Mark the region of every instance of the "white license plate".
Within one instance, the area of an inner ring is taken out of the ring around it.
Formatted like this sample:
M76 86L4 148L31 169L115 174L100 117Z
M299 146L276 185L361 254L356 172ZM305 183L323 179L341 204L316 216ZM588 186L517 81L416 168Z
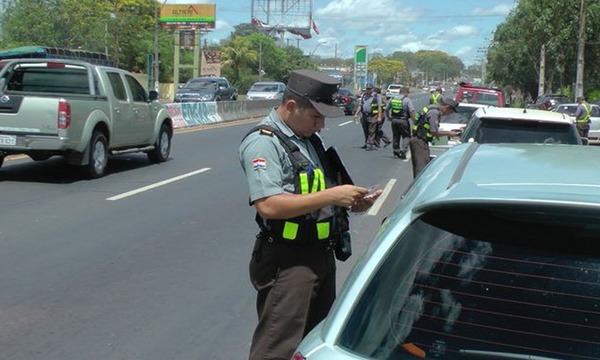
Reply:
M12 135L0 135L0 145L11 146L15 146L16 144L16 136Z

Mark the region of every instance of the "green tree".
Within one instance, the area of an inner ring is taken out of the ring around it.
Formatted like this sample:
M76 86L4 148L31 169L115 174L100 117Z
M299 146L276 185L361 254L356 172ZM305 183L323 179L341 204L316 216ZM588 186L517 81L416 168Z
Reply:
M255 68L259 59L259 55L257 51L252 48L252 44L244 37L236 36L223 45L222 50L222 65L232 69L232 76L230 80L234 83L238 81L243 70L251 68Z

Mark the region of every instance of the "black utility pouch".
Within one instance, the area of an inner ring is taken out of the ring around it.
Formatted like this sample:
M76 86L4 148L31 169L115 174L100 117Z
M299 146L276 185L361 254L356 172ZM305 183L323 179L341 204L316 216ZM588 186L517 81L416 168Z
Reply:
M340 236L338 240L336 241L334 249L336 259L341 261L345 261L352 255L351 240L351 235L347 232L343 232Z

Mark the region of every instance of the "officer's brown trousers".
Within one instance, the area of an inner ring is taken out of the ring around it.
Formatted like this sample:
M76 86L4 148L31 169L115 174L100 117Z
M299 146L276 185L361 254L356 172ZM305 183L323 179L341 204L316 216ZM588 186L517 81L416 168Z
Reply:
M250 360L263 360L268 359L289 360L303 337L327 315L335 298L335 278L336 268L333 250L325 251L322 245L294 246L282 243L264 241L257 261L254 257L250 263L250 279L257 292L257 302L258 324L255 330L250 352Z

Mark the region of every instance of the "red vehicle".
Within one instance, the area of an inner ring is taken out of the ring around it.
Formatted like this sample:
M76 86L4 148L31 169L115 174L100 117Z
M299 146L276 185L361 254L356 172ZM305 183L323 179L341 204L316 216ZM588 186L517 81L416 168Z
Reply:
M461 83L456 95L455 101L460 102L472 103L496 106L501 107L505 107L505 99L502 90L494 88L474 86L469 83Z

